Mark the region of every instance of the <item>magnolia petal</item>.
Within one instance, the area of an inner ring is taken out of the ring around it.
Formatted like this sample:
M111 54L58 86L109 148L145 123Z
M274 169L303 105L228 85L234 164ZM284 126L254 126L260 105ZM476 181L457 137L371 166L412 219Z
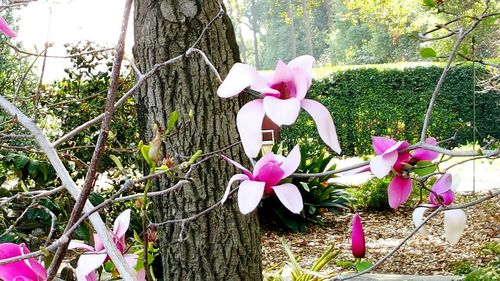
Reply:
M75 240L71 240L68 246L68 249L72 250L75 249L83 249L87 251L94 251L94 247L91 246L79 241Z
M136 266L139 258L139 256L135 254L126 254L125 253L124 258L130 267L133 268ZM145 270L143 266L141 269L141 270L138 271L136 276L138 281L142 281L145 280Z
M315 58L309 55L304 55L295 58L288 63L288 67L292 69L292 71L296 71L295 72L299 71L303 74L306 79L307 84L307 88L309 88L312 83L312 69Z
M398 157L398 152L396 151L391 152L393 153L384 154L375 156L375 157L370 160L370 169L375 176L380 179L381 178L385 177L391 170L395 163Z
M441 194L440 195L442 199L444 205L448 205L447 206L452 204L454 200L455 196L455 194L452 190L448 190L448 191Z
M299 114L300 110L300 101L296 98L280 99L273 96L266 96L263 100L264 110L266 114L273 122L279 126L284 125L289 125L293 124L296 120Z
M432 188L432 191L437 192L435 193L440 194L446 192L451 189L452 183L452 176L450 173L446 173L440 177L434 184Z
M247 175L241 174L235 174L237 175L233 175L230 179L224 194L220 202L222 204L226 201L228 197L230 192L231 186L234 183L232 182L238 181L249 180L249 178Z
M131 209L128 209L124 211L115 219L113 228L113 232L116 236L116 237L120 238L125 236L125 234L129 227L131 213Z
M262 157L258 160L254 166L253 173L253 177L256 177L259 173L261 168L266 164L273 161L277 161L276 156L280 156L279 155L275 155L271 152L268 152Z
M0 16L0 31L8 37L12 38L17 36L15 32L10 28L8 24L3 17Z
M382 154L391 147L395 145L397 142L394 140L389 138L377 136L372 138L372 145L376 154Z
M420 160L424 160L431 161L435 159L439 156L439 153L437 152L432 151L424 149L418 148L419 149L415 149L411 157ZM433 145L436 145L437 142L435 138L431 137L426 139L426 143Z
M0 265L0 280L15 280L16 278L19 280L38 280L42 278L45 280L47 275L45 269L35 259L31 258L26 260L20 260L6 264ZM24 243L19 245L12 243L0 243L0 260L1 260L31 253Z
M240 110L237 115L237 125L240 136L244 150L248 157L253 158L257 156L261 148L262 142L262 135L261 128L263 119L265 114L262 99L258 99L249 102L244 105Z
M247 214L253 211L258 205L264 193L265 183L256 181L246 180L241 183L239 187L238 194L238 204L240 212L244 214Z
M224 155L221 155L222 158L226 161L233 165L237 168L241 170L243 173L249 177L252 177L252 173L247 169L244 167L239 163L235 161Z
M412 189L412 180L408 178L404 178L399 176L395 176L392 180L388 188L388 198L390 207L394 209L398 208L401 205L405 203L408 199L411 193Z
M293 80L293 75L289 68L288 67L283 61L279 60L277 63L275 71L272 79L271 84L274 84L284 82L289 82Z
M461 209L454 209L452 210L448 210L444 212L444 222L445 236L451 245L455 245L459 240L462 235L467 223L467 218L465 212Z
M293 184L289 183L285 183L280 185L274 186L272 188L276 194L278 198L287 209L294 213L299 214L303 207L303 202L301 194L297 187Z
M217 91L218 96L224 98L228 98L237 95L245 89L253 84L258 74L256 70L252 67L246 64L237 63L233 65L233 66L226 77L223 82L219 87Z
M412 216L415 227L419 227L422 223L423 224L424 219L424 215L428 208L422 207L417 207L413 212ZM429 235L429 233L425 225L419 229L419 232L424 235Z
M94 242L94 248L96 252L98 252L105 249L105 247L98 234L96 233L93 234Z
M453 174L452 179L452 183L451 190L454 192L456 192L461 181L461 177L460 174Z
M340 175L345 176L347 176L354 175L359 173L371 171L370 169L370 165L366 165L358 168L353 169L345 172Z
M79 259L78 261L78 265L76 269L76 274L79 281L83 281L87 280L87 276L90 274L103 264L106 259L107 255L106 253L99 254L95 253L90 253L92 254L82 254Z
M334 123L329 111L320 103L316 101L308 99L303 99L301 102L301 106L309 113L315 122L318 129L319 134L322 140L333 150L340 155L341 150L335 128Z
M295 97L300 101L304 99L310 86L310 83L308 83L308 78L306 74L304 74L299 68L298 70L292 69L294 87L292 88L295 88Z
M383 154L391 153L400 149L402 149L408 147L409 145L407 141L398 141L398 142L394 144L394 145L390 147L385 151L384 150Z
M301 154L299 146L297 144L287 156L284 161L280 166L284 173L283 178L285 178L289 176L299 167L301 159Z

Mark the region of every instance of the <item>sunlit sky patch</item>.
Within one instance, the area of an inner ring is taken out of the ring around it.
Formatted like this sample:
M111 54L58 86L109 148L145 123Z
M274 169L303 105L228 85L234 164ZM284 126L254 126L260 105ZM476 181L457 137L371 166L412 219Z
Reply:
M118 39L125 1L121 0L38 0L17 11L20 20L17 41L22 41L25 48L32 51L42 50L46 41L55 45L47 51L49 55L65 55L64 43L76 43L82 40L90 40L106 47L114 46ZM50 81L59 78L64 75L63 68L69 65L68 60L56 59L49 59L43 80ZM129 54L133 43L133 15L130 20L126 46Z

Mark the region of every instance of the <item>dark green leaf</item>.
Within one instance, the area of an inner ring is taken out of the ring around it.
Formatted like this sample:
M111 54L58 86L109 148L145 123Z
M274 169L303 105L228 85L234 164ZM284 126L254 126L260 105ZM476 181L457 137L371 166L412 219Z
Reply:
M28 163L30 159L27 157L23 155L19 155L19 156L15 158L14 162L14 166L19 170L20 170Z
M90 192L89 197L90 202L95 206L96 206L102 203L105 199L101 194L94 192Z

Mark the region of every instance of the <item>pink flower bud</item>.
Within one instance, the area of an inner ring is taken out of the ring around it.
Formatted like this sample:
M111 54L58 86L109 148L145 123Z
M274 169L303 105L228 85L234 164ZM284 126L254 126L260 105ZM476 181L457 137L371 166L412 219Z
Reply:
M352 240L352 252L354 257L359 258L364 258L366 249L365 242L363 227L362 228L361 220L358 214L355 214L353 219L352 234L351 238Z

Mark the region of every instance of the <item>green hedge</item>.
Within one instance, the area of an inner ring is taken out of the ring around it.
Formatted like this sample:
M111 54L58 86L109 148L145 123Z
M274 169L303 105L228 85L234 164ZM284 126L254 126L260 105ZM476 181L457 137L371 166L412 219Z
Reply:
M344 155L364 155L373 153L371 146L371 137L377 135L388 136L398 139L404 139L414 142L418 140L429 101L435 86L442 72L442 67L431 66L401 69L380 69L371 68L353 69L334 73L323 79L314 82L307 96L319 101L329 109L333 117ZM460 65L450 70L434 108L429 129L430 135L440 139L446 139L457 133L457 141L453 144L465 144L473 140L473 130L472 126L473 114L472 65ZM481 141L489 136L500 138L500 94L496 92L476 93L477 140ZM302 112L296 124L282 129L282 137L285 143L290 146L297 143L307 147L311 153L316 153L325 147L319 138L314 123L307 113ZM483 68L476 67L476 80L486 73Z

